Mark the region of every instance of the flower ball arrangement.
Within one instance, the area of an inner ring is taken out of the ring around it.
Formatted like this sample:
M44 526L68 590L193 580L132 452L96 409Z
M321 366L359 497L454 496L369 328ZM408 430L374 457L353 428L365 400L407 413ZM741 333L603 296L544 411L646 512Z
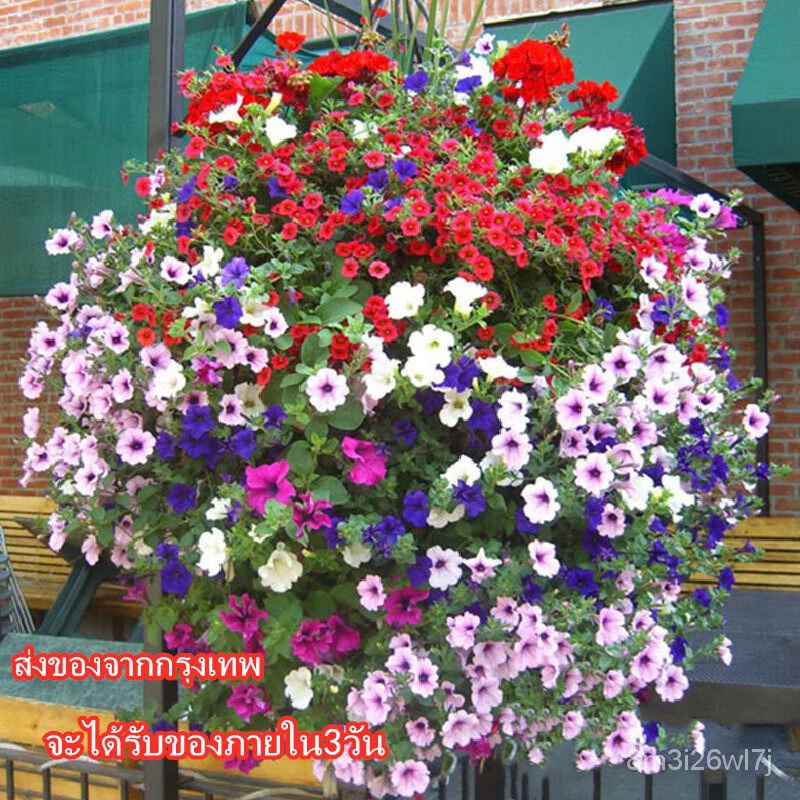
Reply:
M695 648L689 632L719 625L721 604L735 580L731 565L754 554L726 543L726 534L757 505L755 445L770 419L732 370L723 290L732 262L714 244L738 220L731 208L708 196L623 191L618 179L646 153L642 132L612 104L617 92L608 83L574 82L563 38L505 47L484 34L471 51L453 55L436 43L416 68L371 48L329 53L303 69L291 53L301 38L282 37L283 55L243 74L221 55L214 70L180 79L189 105L183 150L166 153L134 181L146 209L137 224L120 224L109 210L54 233L46 249L74 258L72 275L43 298L50 318L34 328L20 390L32 401L55 389L58 419L27 411L25 480L47 473L58 509L49 520L51 548L73 540L92 564L105 557L139 582L158 574L164 597L145 613L177 652L265 652L264 681L195 684L170 715L208 729L268 729L285 713L309 731L353 719L385 732L392 755L383 762L339 758L330 769L377 797L419 794L463 752L478 763L495 751L540 763L555 744L571 740L579 770L628 761L642 772L656 771L666 731L638 715L651 696L679 702L698 656L731 657L725 637ZM702 749L702 725L690 737Z

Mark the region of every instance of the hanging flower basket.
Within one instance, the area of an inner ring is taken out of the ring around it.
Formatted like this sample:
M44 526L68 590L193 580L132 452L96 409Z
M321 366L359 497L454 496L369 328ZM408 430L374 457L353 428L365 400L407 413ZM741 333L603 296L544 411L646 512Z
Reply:
M577 83L560 42L525 42L507 50L483 35L470 53L454 57L435 41L426 61L409 71L392 55L365 49L323 56L303 70L290 56L240 74L222 57L213 71L180 80L189 102L185 147L140 170L133 183L146 208L138 224L121 224L109 210L53 233L46 249L74 258L73 275L43 298L50 318L35 327L20 389L32 401L52 385L59 396L57 421L27 411L25 477L47 473L59 509L50 519L50 546L77 541L90 564L104 554L139 583L158 574L165 597L145 614L177 652L265 652L264 680L197 683L169 714L207 730L267 730L288 713L307 731L359 719L386 736L388 759L337 758L332 769L339 780L367 786L372 796L413 797L465 750L476 763L499 749L538 764L563 739L575 742L577 769L628 762L643 773L657 770L666 732L638 716L651 695L679 702L698 656L730 657L726 638L694 649L688 634L719 625L721 604L734 582L733 565L754 553L726 545L725 533L754 509L755 445L770 421L748 381L734 376L723 289L733 261L717 246L736 213L711 197L624 191L619 178L646 153L642 132L612 104L617 94L609 84ZM682 592L684 581L706 575L707 587ZM246 772L258 761L253 755L230 763Z

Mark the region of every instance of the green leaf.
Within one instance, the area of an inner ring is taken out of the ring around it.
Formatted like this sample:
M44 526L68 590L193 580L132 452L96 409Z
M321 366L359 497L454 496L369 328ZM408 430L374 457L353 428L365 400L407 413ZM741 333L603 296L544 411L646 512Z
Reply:
M324 324L334 324L339 322L348 317L356 315L362 310L362 306L355 301L342 298L331 298L320 305L316 313Z
M273 594L266 598L264 605L265 610L269 613L272 623L276 624L288 630L295 631L303 617L303 610L300 602L294 594L288 593ZM355 594L355 587L353 587L353 593Z
M298 474L306 475L311 472L313 465L313 457L309 445L306 441L302 440L293 443L289 449L286 457L289 464L293 471Z
M611 324L607 324L604 329L603 344L606 349L612 348L617 342L617 335L620 329L616 326Z
M346 503L349 498L349 494L343 483L338 479L333 476L321 476L312 486L312 491L315 498L320 498L328 500L335 505L340 505Z
M304 434L306 439L310 442L312 437L316 435L322 438L327 437L329 429L328 425L322 417L318 416L312 416L305 428Z
M567 315L571 314L578 310L583 302L583 293L580 289L574 292L564 313Z
M314 367L318 361L326 354L320 344L318 334L312 333L305 339L301 348L301 359L303 363Z
M359 607L359 601L358 594L356 590L356 584L353 582L341 583L331 589L330 595L337 605L353 608Z
M547 360L545 354L535 350L526 350L521 353L522 362L529 366L540 366Z
M343 80L341 77L333 78L329 78L318 74L314 74L309 85L309 104L312 109L319 110L325 99L331 95Z
M363 421L364 417L364 413L361 404L354 398L350 397L344 404L329 414L326 418L330 425L340 430L351 431L357 429Z
M327 618L336 612L336 605L329 592L319 589L311 592L303 604L306 615L317 618Z

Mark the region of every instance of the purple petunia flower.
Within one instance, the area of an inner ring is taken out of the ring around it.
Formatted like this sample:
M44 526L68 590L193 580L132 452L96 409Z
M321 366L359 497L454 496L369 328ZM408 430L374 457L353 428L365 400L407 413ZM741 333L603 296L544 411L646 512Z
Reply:
M415 163L408 159L401 159L396 160L393 164L393 168L395 173L401 181L401 182L416 177L418 173L418 169Z
M228 450L244 460L249 459L257 445L255 435L253 429L241 427L230 436L227 442Z
M183 429L186 434L195 439L198 439L213 429L215 425L210 408L206 406L190 406L184 415L183 420Z
M170 505L175 513L179 514L196 507L197 503L197 491L196 487L181 483L175 483L167 495L167 501Z
M239 324L243 312L240 304L237 298L233 296L229 296L222 299L213 304L213 309L216 316L217 323L223 327L233 329Z
M417 429L409 419L406 418L393 422L394 436L395 440L401 442L408 447L412 446L416 441L418 433Z
M158 455L162 460L166 460L175 456L175 441L172 435L165 431L160 431L157 437L155 448Z
M354 215L360 213L362 204L364 201L364 193L360 190L356 189L349 192L341 199L340 210L347 214Z
M425 527L429 513L429 509L427 496L424 491L418 490L407 493L404 498L403 504L402 517L410 524L416 527Z
M482 78L478 75L465 77L457 81L454 88L456 93L470 94L477 88L479 88L482 84Z
M405 78L404 83L404 88L409 91L416 93L420 92L425 89L429 82L429 76L423 70L419 70Z
M412 586L416 587L427 583L429 579L432 565L431 559L426 556L418 556L414 564L407 568L406 574L410 581Z
M383 167L372 172L367 179L367 185L376 190L376 191L380 191L384 189L388 183L389 177L387 170Z
M464 506L467 517L471 519L475 518L485 511L487 503L485 497L479 484L468 484L464 481L459 481L453 492L453 498Z
M188 569L177 559L169 559L160 572L162 592L169 594L173 594L179 597L183 597L188 593L192 580L192 576Z
M234 284L238 289L242 289L246 278L249 273L249 267L243 257L237 256L224 265L221 272L220 281L221 285L225 286L229 284Z
M263 412L264 428L279 430L282 426L283 422L287 417L287 413L278 404L272 404Z

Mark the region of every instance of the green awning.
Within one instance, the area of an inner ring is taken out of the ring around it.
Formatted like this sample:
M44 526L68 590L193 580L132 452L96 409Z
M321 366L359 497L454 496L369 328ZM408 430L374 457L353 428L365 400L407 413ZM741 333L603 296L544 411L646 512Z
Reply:
M739 82L732 105L733 151L736 166L770 192L800 211L800 39L800 0L767 0L745 69Z
M73 210L84 218L102 209L113 208L121 220L133 221L142 207L131 186L123 187L118 170L127 159L145 159L148 70L148 26L136 26L0 51L0 275L0 297L41 293L69 274L70 257L47 257L43 244L49 229L64 226ZM186 28L185 65L201 69L214 62L214 44L230 52L241 41L247 4L235 3L187 15Z
M672 2L657 2L538 16L486 24L485 30L496 35L498 39L515 43L527 39L544 39L551 33L559 32L563 23L567 22L570 32L570 45L567 53L574 63L576 81L584 80L609 81L619 89L618 108L631 114L635 123L644 129L649 152L675 164L676 150L673 24ZM649 182L645 170L638 168L627 173L626 182L631 185Z

